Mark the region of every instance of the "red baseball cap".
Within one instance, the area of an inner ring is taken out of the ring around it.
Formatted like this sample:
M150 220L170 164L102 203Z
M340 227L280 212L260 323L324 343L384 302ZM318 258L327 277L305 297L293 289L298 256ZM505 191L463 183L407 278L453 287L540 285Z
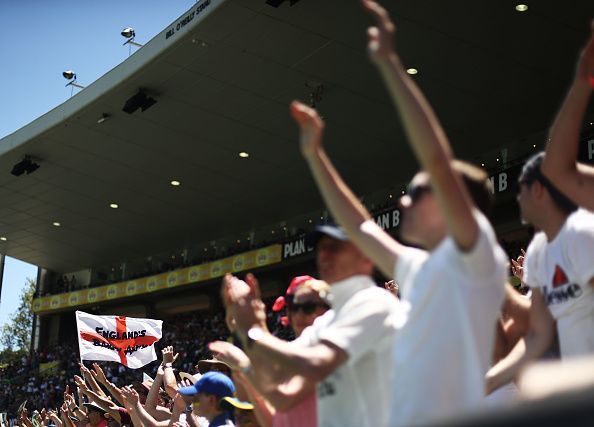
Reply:
M315 280L314 278L308 275L298 276L292 279L289 286L286 291L284 296L279 296L276 300L271 309L276 312L281 311L286 305L286 301L285 296L291 295L293 295L298 287L304 283L310 280Z

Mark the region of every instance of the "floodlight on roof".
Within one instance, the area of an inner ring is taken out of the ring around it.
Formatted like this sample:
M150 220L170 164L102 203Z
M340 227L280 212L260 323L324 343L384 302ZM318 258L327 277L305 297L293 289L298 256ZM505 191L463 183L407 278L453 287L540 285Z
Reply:
M123 44L124 46L128 44L129 46L133 45L137 47L142 47L143 45L135 41L135 30L131 27L126 27L121 31L121 35L128 40Z
M122 36L128 39L133 38L135 37L135 33L134 29L130 27L127 27L123 29L121 33Z
M75 73L71 70L67 70L62 73L63 77L67 79L68 80L76 80L76 73Z
M62 74L65 79L69 80L69 81L65 86L65 87L72 86L70 87L75 87L80 89L84 89L84 86L81 85L77 83L77 76L75 72L71 70L67 70L62 73ZM72 91L71 94L72 96Z

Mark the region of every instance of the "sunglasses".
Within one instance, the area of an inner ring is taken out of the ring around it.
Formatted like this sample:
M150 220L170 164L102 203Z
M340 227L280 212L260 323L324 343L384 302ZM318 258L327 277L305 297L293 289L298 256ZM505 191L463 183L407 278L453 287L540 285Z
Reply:
M308 315L312 314L319 308L330 308L327 304L322 303L310 302L300 303L302 304L290 302L292 303L287 304L287 308L289 312L294 313L300 311L304 314Z
M425 194L432 192L432 187L428 184L420 184L416 185L411 185L408 187L407 194L413 204L415 203Z

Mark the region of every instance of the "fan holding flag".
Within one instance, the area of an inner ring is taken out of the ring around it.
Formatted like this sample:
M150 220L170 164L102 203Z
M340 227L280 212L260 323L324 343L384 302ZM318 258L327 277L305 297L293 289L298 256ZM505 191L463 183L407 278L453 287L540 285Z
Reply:
M115 361L133 369L139 368L157 359L154 344L162 338L162 320L109 315L110 316L99 316L76 310L76 317L80 356L81 360Z

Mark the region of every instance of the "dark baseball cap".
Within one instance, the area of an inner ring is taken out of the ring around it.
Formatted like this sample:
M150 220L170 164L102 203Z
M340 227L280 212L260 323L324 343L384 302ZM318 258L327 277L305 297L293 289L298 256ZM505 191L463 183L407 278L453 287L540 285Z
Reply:
M319 241L323 236L327 236L341 241L347 241L349 240L348 236L342 227L333 222L326 222L328 223L317 224L314 228L306 237L306 244L309 246L315 247Z

